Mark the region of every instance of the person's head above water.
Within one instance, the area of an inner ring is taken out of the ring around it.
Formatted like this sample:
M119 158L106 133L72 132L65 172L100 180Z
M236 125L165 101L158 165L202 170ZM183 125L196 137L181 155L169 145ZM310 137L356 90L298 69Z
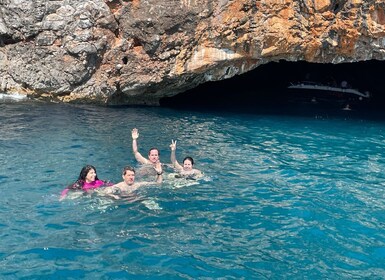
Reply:
M158 149L154 147L150 148L150 149L148 153L148 158L150 162L154 164L158 162L159 160L160 153Z
M133 128L135 129L132 129L132 147L135 158L139 163L146 164L151 164L155 165L159 163L160 161L160 157L159 159L160 154L158 149L154 147L151 148L148 153L148 157L146 158L142 156L138 150L138 147L137 140L139 136L139 133L137 128Z
M177 141L172 140L171 144L170 145L171 150L171 154L170 158L173 166L180 174L183 177L187 178L187 176L192 179L197 179L197 178L202 176L202 172L199 170L194 168L194 161L192 157L188 156L186 156L183 160L182 165L180 165L176 159L176 145Z
M122 175L124 175L128 172L126 171L130 171L134 173L135 173L135 169L131 166L128 166L128 165L124 167L122 171Z
M124 181L127 185L132 185L135 181L135 169L133 167L129 166L125 166L122 171L122 177Z
M94 166L90 165L87 165L82 168L78 178L78 180L86 182L92 182L96 180L98 180L96 169Z
M193 158L188 156L187 158L186 156L183 160L183 169L186 171L192 170L193 168L194 162Z
M95 166L90 165L86 165L81 169L80 173L76 182L66 187L68 188L65 189L80 190L84 189L84 188L87 184L91 184L94 188L95 185L99 186L105 182L103 181L98 179ZM63 195L61 196L66 196L66 192L61 194Z

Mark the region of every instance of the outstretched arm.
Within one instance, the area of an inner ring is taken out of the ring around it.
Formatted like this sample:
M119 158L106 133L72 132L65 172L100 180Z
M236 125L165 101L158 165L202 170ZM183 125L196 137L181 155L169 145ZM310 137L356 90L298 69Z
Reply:
M64 200L66 197L69 190L67 187L66 189L64 189L61 193L59 200L60 201Z
M121 192L120 183L119 183L112 186L103 188L99 188L95 190L96 192L100 194L109 196L115 199L120 199L119 195Z
M135 127L132 131L132 140L133 138L132 146L134 155L137 161L143 164L149 163L148 162L148 160L141 155L138 150L137 141L138 136L139 138L139 133L137 129Z
M177 162L176 157L176 143L177 141L172 140L172 143L170 144L171 152L171 161L174 168L180 171L183 170L183 167Z

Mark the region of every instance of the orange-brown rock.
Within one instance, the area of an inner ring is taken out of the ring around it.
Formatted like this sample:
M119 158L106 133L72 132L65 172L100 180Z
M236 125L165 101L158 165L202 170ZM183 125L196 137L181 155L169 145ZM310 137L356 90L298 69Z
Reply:
M140 104L157 105L160 98L174 95L208 81L227 79L247 72L270 61L287 60L291 61L304 60L311 62L330 63L352 62L375 59L384 60L385 48L385 0L303 0L299 1L279 0L223 0L219 1L195 0L166 1L162 0L71 0L67 1L29 0L9 0L0 2L0 90L6 92L19 91L34 97L64 102L90 102L102 104Z

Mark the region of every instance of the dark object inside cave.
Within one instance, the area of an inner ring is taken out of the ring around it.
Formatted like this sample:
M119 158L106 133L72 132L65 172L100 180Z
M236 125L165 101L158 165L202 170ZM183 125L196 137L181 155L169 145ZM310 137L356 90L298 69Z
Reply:
M260 66L254 70L242 75L236 76L230 79L216 82L209 82L170 98L161 99L160 103L162 107L166 107L182 109L211 109L254 112L254 113L270 111L272 112L295 111L301 106L301 111L304 104L294 104L290 98L288 87L291 83L306 80L325 83L340 83L345 81L353 88L370 92L370 99L366 102L352 106L353 111L385 111L385 89L381 69L385 67L385 62L379 61L372 61L337 64L322 64L302 62L293 62L279 61ZM326 104L321 108L315 109L335 109L336 105L328 108ZM312 110L314 108L306 108Z

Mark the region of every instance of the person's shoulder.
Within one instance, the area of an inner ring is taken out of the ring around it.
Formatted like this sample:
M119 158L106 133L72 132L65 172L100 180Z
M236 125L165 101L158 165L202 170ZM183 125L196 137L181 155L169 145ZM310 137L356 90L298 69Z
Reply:
M122 182L120 182L111 186L113 188L122 188L126 185L125 184L123 180Z
M203 176L203 172L197 169L193 169L193 174L192 174L195 178L196 179L201 178Z
M185 174L190 175L200 175L203 173L199 170L197 169L193 169Z

